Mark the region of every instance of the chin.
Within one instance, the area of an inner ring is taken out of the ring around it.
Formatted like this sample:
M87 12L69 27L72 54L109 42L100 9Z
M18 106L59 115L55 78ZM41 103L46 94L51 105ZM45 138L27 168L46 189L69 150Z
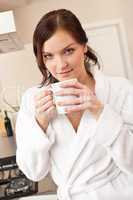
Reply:
M57 79L60 81L63 81L71 79L78 78L75 76L69 76L65 77L61 77Z

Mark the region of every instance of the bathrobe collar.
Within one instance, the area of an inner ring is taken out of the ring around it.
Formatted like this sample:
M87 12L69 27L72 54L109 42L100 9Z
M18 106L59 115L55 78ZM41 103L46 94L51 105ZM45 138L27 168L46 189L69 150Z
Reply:
M66 155L63 156L67 156L65 157L71 156L71 159L66 159L66 166L64 170L64 172L66 179L72 174L73 176L73 173L71 173L74 166L74 165L78 159L80 154L88 143L90 138L94 133L96 125L95 127L95 125L96 121L92 115L87 111L85 111L82 116L77 132L77 134L75 131L66 115L58 115L56 119L54 120L53 121L52 125L56 132L57 129L58 131L59 137L63 136L62 140L64 140L64 146L67 141L69 145L70 144L67 149ZM101 100L101 102L105 103L108 101L109 91L109 85L105 77L101 71L97 70L93 71L93 73L95 81L95 92L99 100ZM85 131L88 129L88 121L90 125L89 131Z

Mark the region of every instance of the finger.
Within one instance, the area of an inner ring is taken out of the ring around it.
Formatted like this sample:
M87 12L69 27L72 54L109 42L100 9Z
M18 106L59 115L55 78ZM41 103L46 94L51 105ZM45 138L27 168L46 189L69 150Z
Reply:
M76 112L88 109L91 109L93 107L93 103L90 101L86 101L88 102L83 102L80 104L68 106L69 107L65 108L65 110L67 113L72 112Z
M56 97L57 96L63 96L72 95L79 96L81 93L81 89L71 88L66 88L64 89L63 89L54 93Z
M81 104L83 105L80 104L78 105L73 105L66 108L65 109L65 110L67 113L76 112L80 111L85 110L85 105Z
M53 105L54 106L50 106L47 111L49 114L51 111L55 111L56 109L57 108Z
M46 96L51 94L52 96L52 91L48 90L44 89L46 90L40 91L34 96L34 100L37 101L35 100L39 100Z
M72 105L76 105L80 104L84 102L84 99L80 97L78 98L69 99L65 99L62 101L57 101L56 104L60 106Z
M51 95L47 95L49 96L44 97L37 101L36 102L36 108L40 107L47 103L49 101L53 101L53 97Z
M79 82L76 80L77 81L68 82L64 82L59 85L64 88L67 87L72 87L80 89L83 89L84 87L84 85Z
M37 113L41 113L47 111L50 107L54 106L53 103L53 101L50 101L48 102L44 105L41 107L40 106L37 110L36 109Z

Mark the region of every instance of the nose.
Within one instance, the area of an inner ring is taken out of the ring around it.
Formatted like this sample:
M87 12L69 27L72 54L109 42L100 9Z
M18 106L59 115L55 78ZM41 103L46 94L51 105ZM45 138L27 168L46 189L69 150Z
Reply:
M63 57L59 56L56 58L56 68L58 73L65 71L67 68L67 63L65 59Z

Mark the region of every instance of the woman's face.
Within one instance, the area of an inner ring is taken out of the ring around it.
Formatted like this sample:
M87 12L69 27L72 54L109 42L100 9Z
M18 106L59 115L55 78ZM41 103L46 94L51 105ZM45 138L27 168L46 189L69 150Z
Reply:
M74 38L66 31L60 29L56 31L56 32L53 36L44 43L42 51L43 55L43 59L46 67L51 74L58 80L61 81L66 80L72 78L76 78L79 80L84 79L85 76L86 78L86 71L84 65L84 54L87 50L87 49L86 45L82 45L76 42Z

